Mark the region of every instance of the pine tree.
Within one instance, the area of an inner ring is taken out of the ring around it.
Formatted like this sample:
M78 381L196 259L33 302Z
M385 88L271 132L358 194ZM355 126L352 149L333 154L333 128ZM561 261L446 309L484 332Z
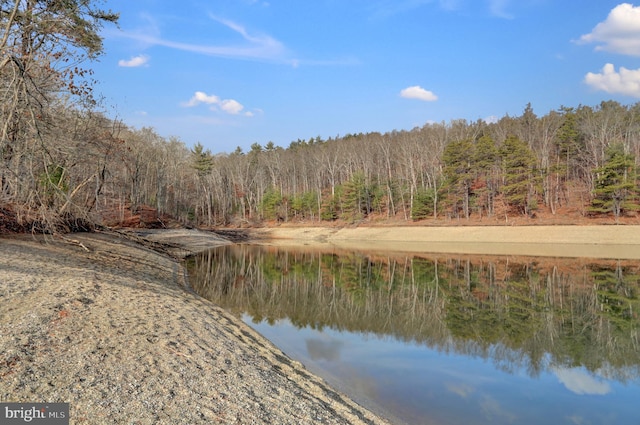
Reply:
M446 145L443 154L445 182L451 197L450 199L453 203L453 213L457 216L461 208L465 218L469 218L472 192L471 188L474 178L473 169L474 145L470 140L466 139L452 142Z
M635 161L633 156L625 153L622 145L617 144L609 147L606 153L606 162L600 167L594 169L595 179L595 187L593 191L593 198L590 206L588 210L594 213L613 213L616 220L626 211L634 211L640 209L637 202L638 188L637 184L638 176L638 171L635 165Z
M535 174L535 158L534 154L525 142L514 136L508 136L500 150L500 154L503 160L504 185L502 191L509 206L514 209L524 214L531 214L537 207L537 201L536 197L539 180Z
M371 203L369 189L366 184L363 172L357 172L352 175L350 179L342 185L342 195L340 198L342 212L341 216L344 220L353 222L361 220L371 211L370 207Z
M474 157L475 180L473 188L474 192L478 198L478 208L482 215L482 208L486 211L488 215L492 215L494 210L494 200L498 184L499 160L498 150L493 139L490 136L486 135L478 139L476 143Z
M263 196L262 201L260 206L263 219L272 220L279 219L277 220L283 219L282 214L285 211L282 211L283 203L283 198L281 194L277 189L272 188L267 190Z
M200 200L204 200L204 207L206 210L207 222L208 226L213 224L213 200L211 191L207 177L210 176L213 169L213 156L209 150L204 150L204 147L199 143L196 144L191 152L192 158L192 167L196 170L203 194L199 196Z
M192 166L197 172L200 177L204 177L210 174L213 168L213 156L209 150L204 150L203 144L196 143L192 151Z
M414 220L418 220L425 219L433 215L434 203L435 191L432 189L425 189L419 188L414 195L414 198L411 213L411 218Z

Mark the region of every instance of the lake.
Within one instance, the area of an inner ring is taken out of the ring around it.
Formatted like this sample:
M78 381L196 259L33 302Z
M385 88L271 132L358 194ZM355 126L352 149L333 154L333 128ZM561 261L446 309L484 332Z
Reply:
M249 245L230 245L209 250L187 260L191 283L197 293L235 314L290 356L361 404L399 424L591 424L640 425L640 371L640 262L632 260L433 254L377 254Z

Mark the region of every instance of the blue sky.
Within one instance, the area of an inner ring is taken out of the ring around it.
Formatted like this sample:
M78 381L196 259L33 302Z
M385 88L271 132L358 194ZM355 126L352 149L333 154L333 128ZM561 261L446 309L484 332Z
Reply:
M190 146L199 141L213 152L232 152L238 145L246 151L253 142L287 147L291 141L319 136L325 138L360 132L406 130L429 123L458 119L477 120L508 115L519 116L528 102L539 116L562 106L595 105L609 98L628 105L640 101L640 4L603 0L184 0L175 3L163 0L107 0L103 6L121 13L120 27L103 29L106 53L93 66L108 115L136 128L151 127L164 137L176 136Z

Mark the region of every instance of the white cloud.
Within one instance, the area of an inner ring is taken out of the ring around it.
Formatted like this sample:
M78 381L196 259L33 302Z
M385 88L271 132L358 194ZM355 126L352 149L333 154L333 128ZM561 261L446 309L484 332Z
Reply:
M430 91L426 90L419 86L411 86L400 91L400 96L404 98L416 99L424 101L435 101L439 98L435 94Z
M197 90L189 101L182 104L182 106L189 107L193 107L203 103L205 104L214 105L219 103L220 101L219 97L214 95L208 95L205 93Z
M138 56L132 57L131 59L127 60L119 60L118 65L121 67L138 67L142 66L147 65L149 61L149 57L145 55L140 55Z
M230 114L238 114L242 111L244 107L240 103L235 100L231 99L227 99L229 100L224 100L219 103L221 109L226 112Z
M596 25L590 34L582 35L578 41L580 43L597 43L596 50L606 51L633 56L640 56L640 6L636 7L628 3L622 3L611 10L606 20Z
M587 73L584 79L585 83L594 89L613 94L621 94L640 98L640 69L632 70L621 67L617 73L613 64L607 63L602 69L602 73Z
M604 395L611 392L611 387L607 382L599 381L581 369L555 368L551 368L551 369L558 379L567 389L576 394L583 395Z
M190 100L181 104L184 107L194 107L203 104L210 105L212 110L218 110L218 108L224 112L234 115L238 115L243 111L244 107L241 103L233 99L221 99L215 95L209 95L201 91L196 91ZM254 116L250 111L243 114L249 117Z

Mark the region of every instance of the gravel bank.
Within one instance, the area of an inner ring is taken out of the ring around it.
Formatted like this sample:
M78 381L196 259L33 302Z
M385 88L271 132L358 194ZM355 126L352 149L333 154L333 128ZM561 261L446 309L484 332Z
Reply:
M0 239L0 402L70 402L72 423L261 424L382 424L386 422L329 387L300 364L293 361L237 318L185 289L184 270L175 259L122 237L104 234L78 234L69 236L75 243L25 237ZM208 245L227 243L211 235L196 231L190 247L184 234L164 232L164 236L142 235L159 243L173 237L172 254L182 255L201 247L194 241Z

